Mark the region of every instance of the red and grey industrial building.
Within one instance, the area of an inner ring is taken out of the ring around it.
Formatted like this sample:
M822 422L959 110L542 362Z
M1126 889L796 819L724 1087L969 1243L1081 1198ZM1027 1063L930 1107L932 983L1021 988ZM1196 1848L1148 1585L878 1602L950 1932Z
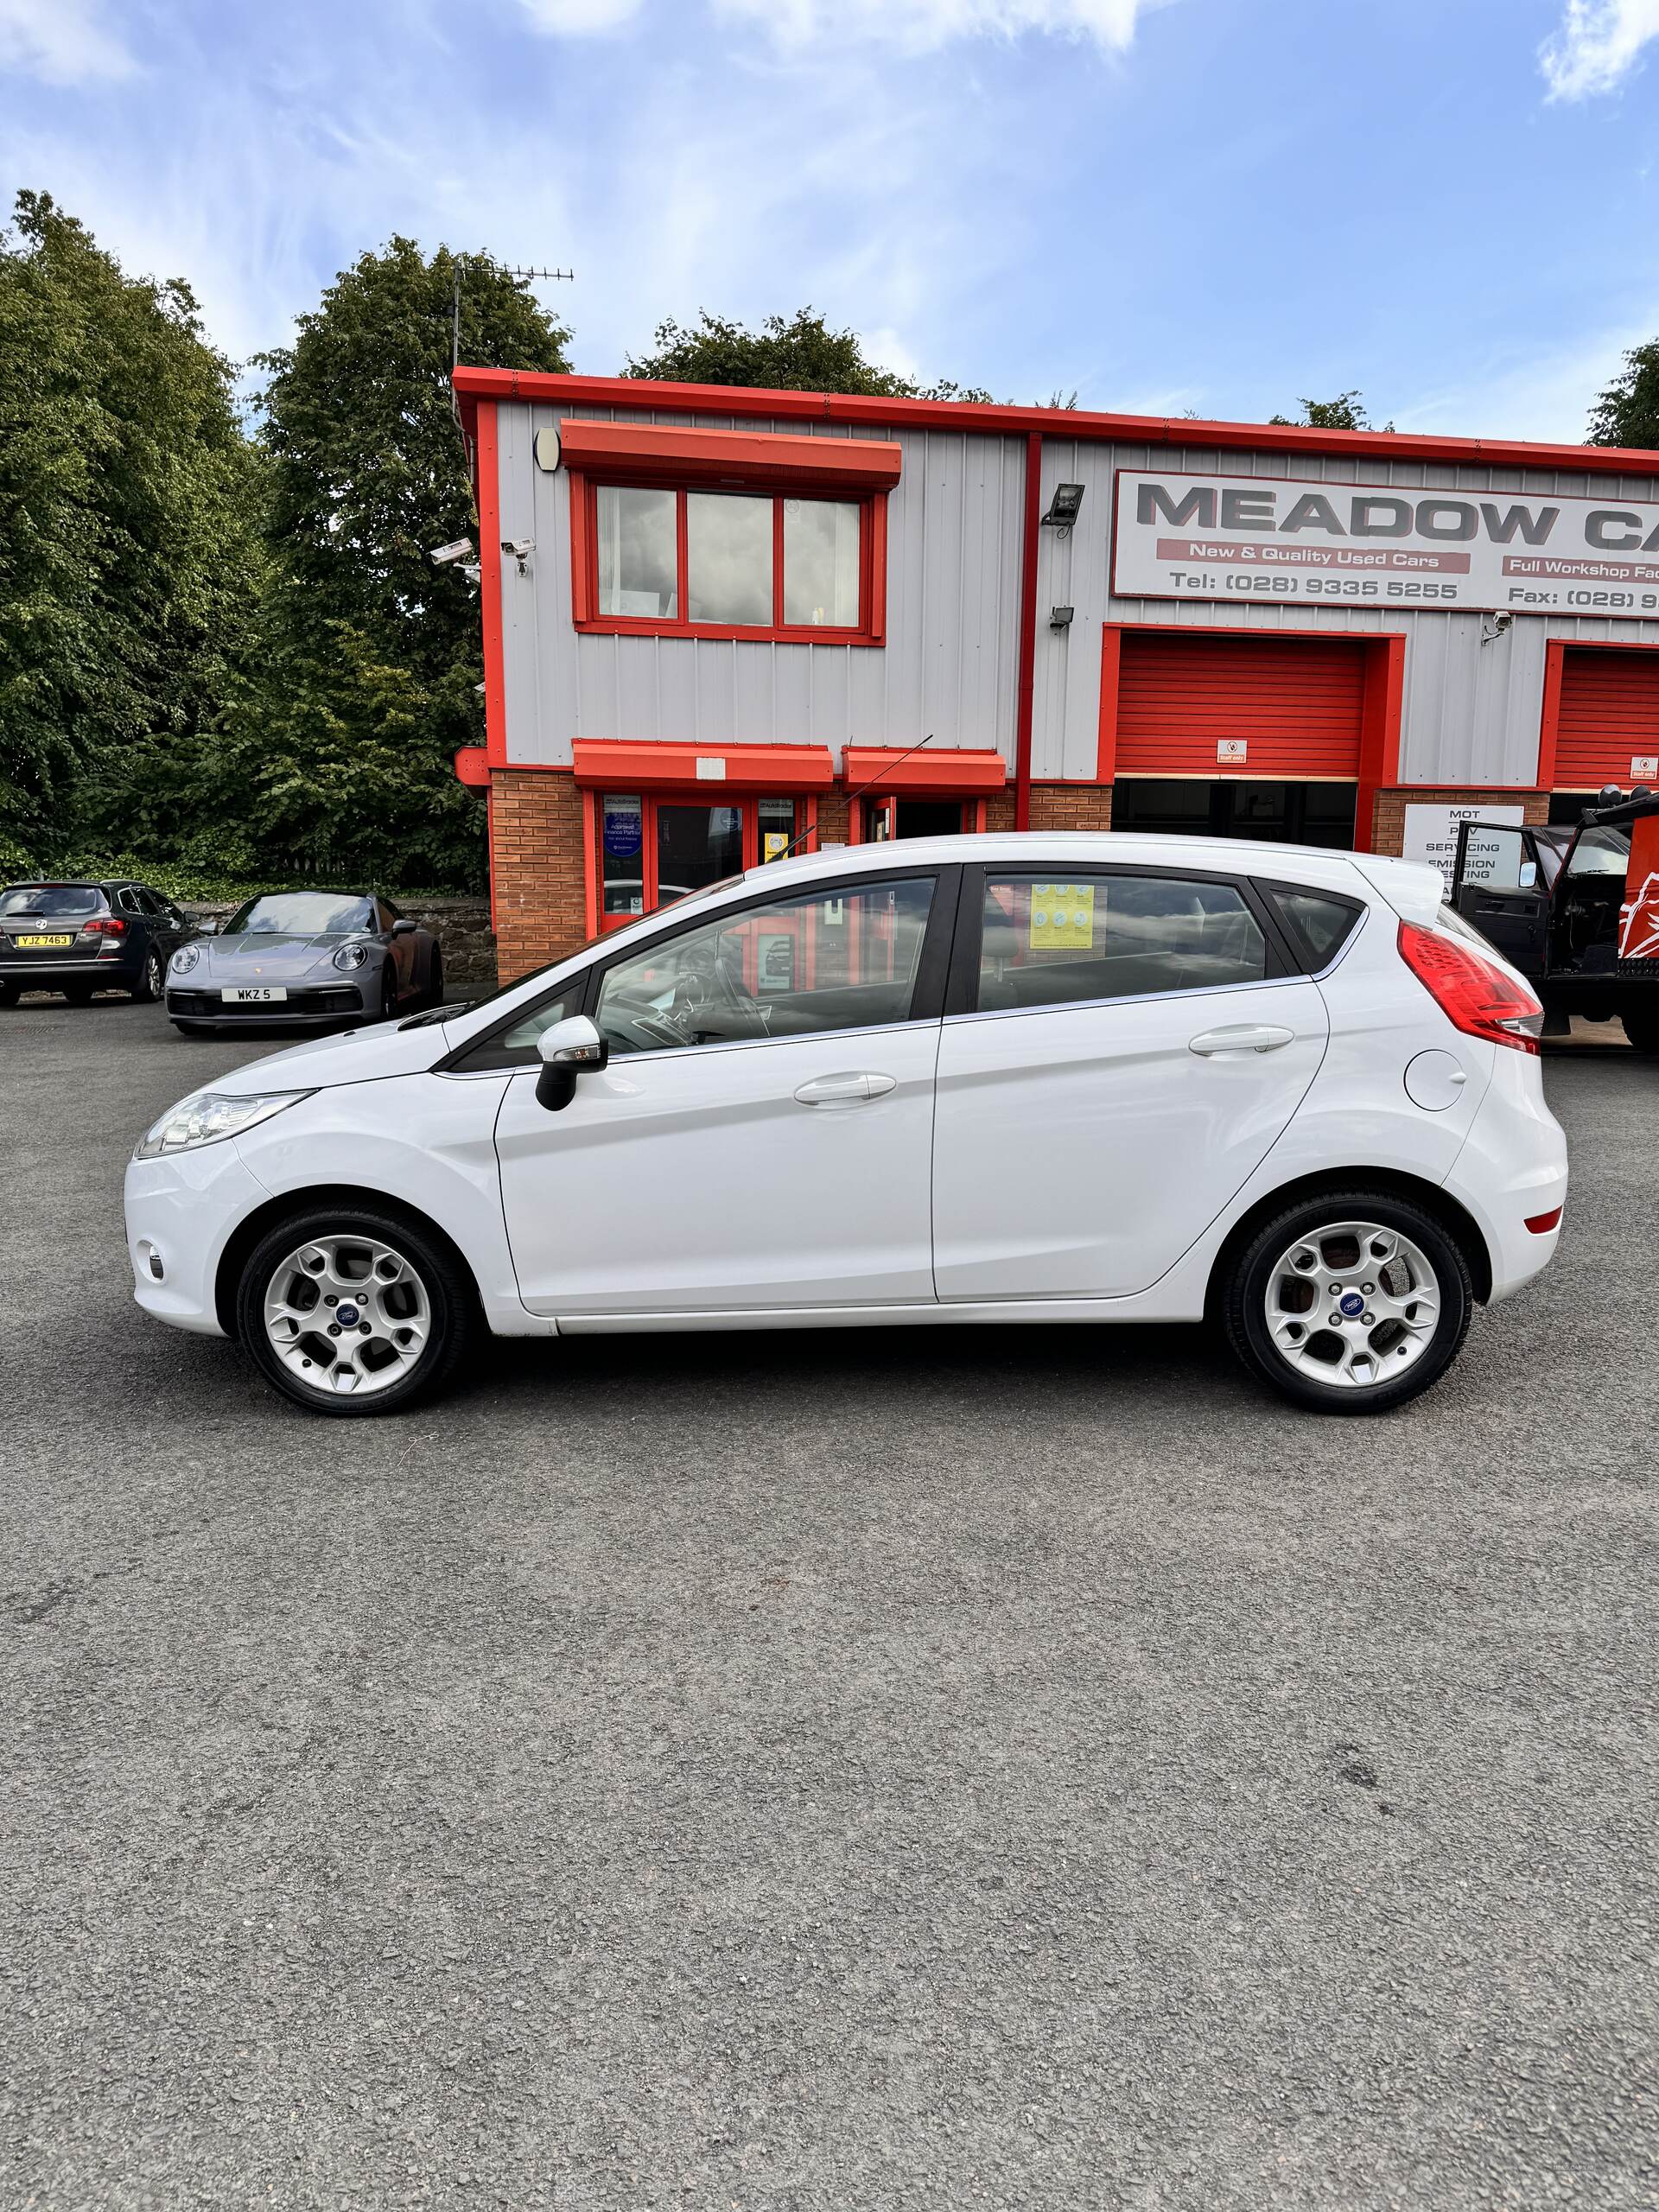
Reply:
M454 380L478 491L486 742L457 756L457 773L488 793L493 911L502 978L518 976L691 888L785 851L945 830L1133 829L1263 836L1394 852L1420 849L1449 808L1510 809L1509 819L1567 818L1603 785L1653 779L1659 757L1659 454L1604 448L460 368Z

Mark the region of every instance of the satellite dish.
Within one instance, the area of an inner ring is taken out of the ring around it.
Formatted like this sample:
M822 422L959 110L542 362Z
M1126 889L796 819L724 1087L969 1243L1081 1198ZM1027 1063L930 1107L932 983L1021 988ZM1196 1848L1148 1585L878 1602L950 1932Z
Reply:
M556 473L559 467L561 457L560 433L556 427L548 426L537 431L533 443L534 458L538 467L547 473Z

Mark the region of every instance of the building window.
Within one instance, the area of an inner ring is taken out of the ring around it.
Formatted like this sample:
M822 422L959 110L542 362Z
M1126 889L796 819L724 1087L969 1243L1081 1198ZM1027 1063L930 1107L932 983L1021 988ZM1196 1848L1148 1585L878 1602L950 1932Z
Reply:
M726 797L714 804L694 793L656 795L609 791L591 795L590 831L598 934L763 862L785 856L791 848L806 849L816 819L815 802L785 797Z
M593 484L573 479L575 619L579 627L697 636L751 637L878 644L884 630L886 493L845 499L794 493L765 493Z

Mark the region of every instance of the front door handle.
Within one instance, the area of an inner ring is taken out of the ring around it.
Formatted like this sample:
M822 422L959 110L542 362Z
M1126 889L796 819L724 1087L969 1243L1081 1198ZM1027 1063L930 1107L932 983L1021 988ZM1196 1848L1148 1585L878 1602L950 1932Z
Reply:
M1276 1050L1294 1041L1295 1033L1289 1028L1263 1024L1227 1026L1202 1033L1190 1039L1189 1052L1203 1057L1223 1057L1250 1053L1260 1054Z
M833 1073L803 1084L792 1094L797 1102L811 1106L851 1106L883 1096L897 1088L897 1078L885 1073L862 1071Z

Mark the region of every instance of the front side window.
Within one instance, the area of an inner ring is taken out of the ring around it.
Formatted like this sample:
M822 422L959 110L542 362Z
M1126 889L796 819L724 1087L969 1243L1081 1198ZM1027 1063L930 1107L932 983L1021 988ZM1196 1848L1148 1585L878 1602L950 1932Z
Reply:
M614 1055L717 1043L763 1040L893 1024L908 1020L934 888L933 878L924 878L798 894L722 917L617 962L602 976L594 1017Z
M855 634L871 629L866 552L873 509L869 501L799 495L599 486L592 491L591 610L607 624L633 622L694 632L698 628Z
M980 1011L1000 1011L1236 985L1264 979L1268 969L1268 947L1261 927L1237 888L1221 883L1102 874L1059 881L1021 874L988 877L984 896L978 999Z

